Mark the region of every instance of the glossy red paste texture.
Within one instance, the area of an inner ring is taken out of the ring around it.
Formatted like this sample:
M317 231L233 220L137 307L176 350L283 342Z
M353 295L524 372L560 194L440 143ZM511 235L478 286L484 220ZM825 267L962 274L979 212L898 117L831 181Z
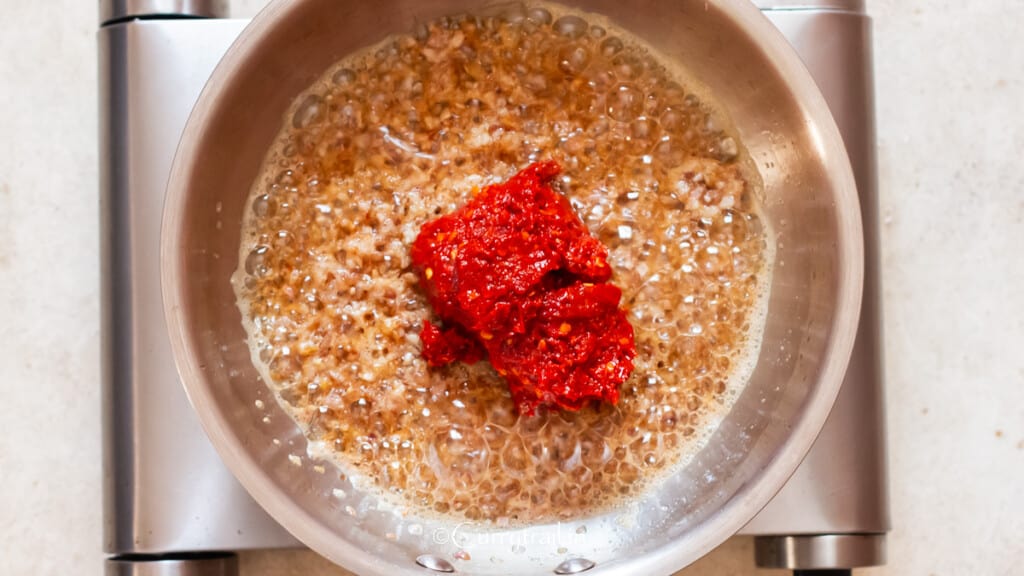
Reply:
M607 260L607 249L592 236L564 198L547 184L561 171L556 162L534 163L504 183L487 187L462 208L424 224L411 250L412 260L430 302L444 327L427 322L421 333L424 357L435 367L458 361L473 363L486 357L507 382L519 412L530 414L540 405L576 410L593 400L617 403L620 384L630 375L636 353L633 330L620 306L621 290L608 282L612 272Z

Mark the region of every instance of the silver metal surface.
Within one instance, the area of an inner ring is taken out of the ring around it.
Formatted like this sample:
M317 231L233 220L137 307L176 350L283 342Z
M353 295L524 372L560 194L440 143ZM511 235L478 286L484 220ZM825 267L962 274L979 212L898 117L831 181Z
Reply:
M809 536L797 536L759 537L755 539L755 557L758 567L769 568L812 570L845 569L881 565L886 563L885 537L879 534L824 534Z
M856 188L842 142L821 95L782 37L748 3L649 1L642 12L612 0L581 3L636 31L666 54L703 54L686 62L695 76L703 79L732 117L765 182L768 200L765 209L779 245L776 268L761 359L749 385L707 446L685 469L636 504L633 527L624 531L611 515L587 519L588 537L569 551L600 562L595 574L668 573L693 560L732 534L769 500L796 467L823 424L842 379L857 325L862 279L862 244ZM331 474L318 474L313 465L294 466L306 453L304 437L274 402L265 402L270 424L260 424L254 401L272 398L252 366L228 278L236 266L241 206L288 102L341 55L394 31L411 29L411 22L466 8L470 2L393 0L374 4L297 0L273 4L251 25L218 68L184 131L181 152L173 168L164 219L163 285L172 344L191 399L220 454L257 500L302 540L332 560L362 574L419 574L413 559L426 552L451 558L458 548L471 553L473 560L460 561L460 573L548 573L558 560L556 526L536 526L475 539L472 525L459 532L460 541L431 542L430 535L452 527L427 518L401 517L382 511L353 515L345 511L377 504L372 495ZM508 537L542 543L517 558L509 554ZM400 533L406 522L420 522L424 536L389 540L385 533ZM342 501L329 497L335 487L347 494Z
M229 0L100 0L100 22L104 23L131 18L162 16L167 17L197 17L224 18L228 16Z
M163 558L155 557L137 557L115 558L107 560L105 566L105 576L237 576L239 571L237 557L231 554L219 555L194 555L190 557Z
M762 10L789 10L809 12L810 11L838 11L856 13L864 13L865 9L865 4L864 0L754 0L755 5Z
M157 553L179 551L226 550L294 545L295 541L257 506L223 465L201 429L176 376L163 315L159 283L159 232L166 180L178 138L198 93L223 51L245 24L239 21L152 21L131 21L103 28L99 33L101 144L102 361L103 381L105 548L108 553Z
M198 538L178 536L199 533L213 548L293 547L299 544L264 515L251 513L252 503L235 481L192 483L192 498L221 503L220 522L229 526L223 531L203 513L194 521L191 506L159 505L167 496L166 486L194 479L197 469L205 476L218 476L224 469L207 444L171 371L160 313L130 320L133 301L158 306L156 267L130 266L131 241L142 240L142 251L154 259L158 218L152 208L141 210L148 218L118 216L105 210L114 198L119 205L162 204L163 187L155 183L165 177L187 110L213 65L242 28L243 22L219 23L181 20L127 24L135 31L99 35L105 54L102 60L104 94L101 101L107 143L105 156L104 267L121 270L120 277L143 276L130 284L105 276L105 346L106 526L108 551L169 551L196 548ZM835 408L814 448L783 491L743 532L758 534L861 532L888 529L878 347L880 340L877 303L877 282L872 282L877 254L871 91L869 23L823 18L813 11L777 10L767 14L793 42L829 102L851 155L861 194L867 254L866 287L862 323L849 372ZM180 446L199 445L165 467L161 458L132 448L132 430L138 428L143 438L153 436L152 430L173 428L178 441L157 447L173 455ZM142 94L164 94L146 106L126 106L128 75L133 85L154 82L154 88L131 91L131 99L140 100ZM123 383L136 371L147 384L113 386L114 371ZM110 228L126 226L139 221L138 230L151 230L150 236ZM108 330L118 322L134 324L134 331ZM159 425L163 416L174 422L174 426ZM235 538L230 535L242 526L249 528ZM160 329L146 327L155 316ZM791 2L759 2L777 7ZM150 194L151 202L131 197ZM128 49L132 46L147 45L147 50ZM143 270L155 276L145 281ZM145 358L157 360L151 368Z
M809 455L780 493L742 532L748 534L786 534L884 533L890 529L887 475L882 362L882 330L880 305L877 182L875 150L874 103L870 19L863 15L784 11L767 13L771 21L786 35L806 64L824 94L844 138L858 184L865 239L865 267L864 290L860 324L851 361L835 407Z

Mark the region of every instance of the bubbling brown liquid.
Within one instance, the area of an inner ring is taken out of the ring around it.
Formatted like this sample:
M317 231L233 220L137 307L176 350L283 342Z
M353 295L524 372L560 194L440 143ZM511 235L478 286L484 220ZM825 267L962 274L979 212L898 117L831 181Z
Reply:
M361 473L393 500L417 509L503 524L584 516L637 494L697 450L747 378L759 343L768 243L736 141L720 128L714 113L637 40L599 19L537 6L511 9L496 16L444 18L342 61L296 101L252 191L244 224L239 272L233 279L258 366L282 403L314 442L327 446L343 469ZM411 270L408 248L423 223L464 203L477 187L503 180L538 159L556 159L565 171L557 183L592 232L606 244L636 337L638 357L619 404L518 417L503 381L486 362L430 369L420 355L419 330L431 312Z

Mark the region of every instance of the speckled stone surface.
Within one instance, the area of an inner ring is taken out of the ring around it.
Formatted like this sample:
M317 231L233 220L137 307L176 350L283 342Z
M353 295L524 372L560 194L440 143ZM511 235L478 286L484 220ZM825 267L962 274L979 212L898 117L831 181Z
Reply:
M1011 576L1024 566L1024 266L1024 47L1021 37L1024 4L1018 0L972 2L933 0L868 0L875 24L890 454L894 530L889 539L890 565L857 572L865 576ZM0 575L102 574L99 371L96 41L96 3L77 0L3 3L0 27L0 447ZM241 558L245 576L345 575L309 551L245 553ZM754 573L750 539L733 539L681 574L721 576ZM263 0L235 0L234 15L249 16L264 4Z

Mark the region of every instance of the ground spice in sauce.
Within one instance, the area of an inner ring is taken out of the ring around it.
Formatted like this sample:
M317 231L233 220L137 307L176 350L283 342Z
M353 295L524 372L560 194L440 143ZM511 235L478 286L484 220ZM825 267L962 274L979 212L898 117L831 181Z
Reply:
M411 249L412 262L443 329L427 320L421 333L424 357L434 367L457 361L474 363L486 357L507 382L518 411L531 415L539 405L577 410L592 400L618 402L619 386L631 373L636 352L633 329L619 305L621 290L608 282L612 273L606 248L590 234L567 200L548 184L561 171L556 161L533 163L506 182L486 187L462 208L424 224Z

